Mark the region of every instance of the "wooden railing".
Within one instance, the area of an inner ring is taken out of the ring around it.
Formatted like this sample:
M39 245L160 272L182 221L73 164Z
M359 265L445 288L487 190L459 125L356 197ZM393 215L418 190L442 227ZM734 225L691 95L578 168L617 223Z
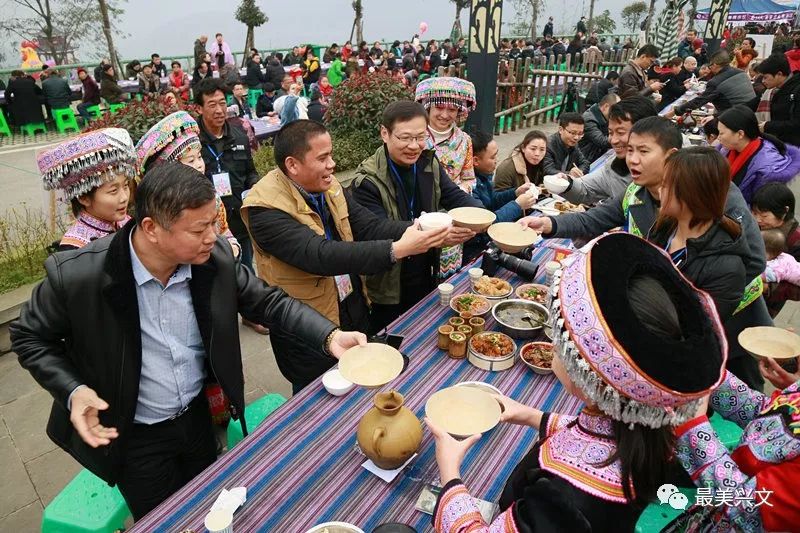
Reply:
M593 82L606 76L609 71L620 71L634 56L634 51L625 50L615 53L610 51L603 54L582 53L575 56L576 60L570 55L563 55L521 60L502 60L498 66L498 79L495 106L495 133L499 134L556 120L570 81L576 85L577 93L583 97ZM459 67L440 68L437 75L466 77L466 70L463 64Z

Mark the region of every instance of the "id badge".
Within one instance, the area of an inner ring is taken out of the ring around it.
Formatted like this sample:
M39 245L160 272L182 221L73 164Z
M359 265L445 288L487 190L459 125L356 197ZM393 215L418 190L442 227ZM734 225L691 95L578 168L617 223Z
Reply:
M232 189L229 174L230 173L224 172L220 173L214 174L212 176L214 186L218 196L222 197L231 196L232 194Z
M337 289L339 300L341 302L345 300L353 291L353 286L349 275L336 275L335 278L335 282Z

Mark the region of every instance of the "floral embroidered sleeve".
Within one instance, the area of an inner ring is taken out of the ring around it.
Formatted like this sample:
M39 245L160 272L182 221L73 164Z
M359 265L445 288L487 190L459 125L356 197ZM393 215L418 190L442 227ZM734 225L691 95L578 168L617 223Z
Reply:
M473 498L469 493L466 487L460 479L454 479L444 486L438 499L432 520L436 533L516 533L520 531L515 522L513 515L513 505L497 516L491 524L487 524L483 518Z
M753 390L727 370L723 383L710 396L710 404L714 411L718 413L724 418L733 422L743 428L759 414L769 404L770 398L762 393Z
M675 433L677 438L676 449L678 459L693 481L698 487L697 504L702 505L715 505L723 491L729 496L730 504L724 507L724 514L720 519L728 522L729 527L716 530L721 531L762 531L763 527L760 513L755 501L745 499L748 495L753 496L756 492L757 485L755 477L749 478L741 471L717 437L706 416L702 416L691 420L676 428Z

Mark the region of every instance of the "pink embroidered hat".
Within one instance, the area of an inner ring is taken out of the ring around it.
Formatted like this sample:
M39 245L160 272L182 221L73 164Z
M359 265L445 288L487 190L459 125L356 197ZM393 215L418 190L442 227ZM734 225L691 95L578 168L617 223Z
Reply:
M67 201L85 194L120 175L134 178L136 173L136 158L132 141L128 132L120 128L106 128L81 134L39 154L37 161L45 190L61 189Z
M677 425L694 416L699 399L718 386L723 379L727 348L725 333L712 298L692 285L675 267L667 254L639 237L620 232L603 236L589 243L581 252L570 256L570 263L554 276L552 316L557 318L554 324L555 351L575 385L609 417L627 423L635 423L654 428ZM653 280L662 288L676 308L680 330L678 335L669 336L643 324L632 307L628 291L631 280L644 276Z
M193 117L185 111L178 111L165 117L150 128L141 138L136 146L139 174L143 176L149 166L157 162L176 160L187 150L193 147L200 149L201 145L199 138L199 126Z
M420 103L428 110L435 105L442 105L459 110L458 121L466 120L468 114L476 108L476 91L473 83L457 77L432 77L422 81L416 86L415 100Z

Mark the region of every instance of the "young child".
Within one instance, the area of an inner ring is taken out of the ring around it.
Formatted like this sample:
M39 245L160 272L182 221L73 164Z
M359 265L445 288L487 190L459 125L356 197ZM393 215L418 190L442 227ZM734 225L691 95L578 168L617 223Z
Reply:
M67 230L57 247L58 251L81 248L93 241L111 234L123 227L130 219L127 212L130 195L129 184L136 174L136 156L130 136L126 130L118 128L105 128L77 136L41 153L37 159L45 190L59 189L63 200L70 202L75 221Z
M767 266L762 278L767 282L780 282L785 281L795 285L800 285L800 264L792 255L785 253L786 247L786 235L779 229L770 229L761 231L765 246L767 257Z

